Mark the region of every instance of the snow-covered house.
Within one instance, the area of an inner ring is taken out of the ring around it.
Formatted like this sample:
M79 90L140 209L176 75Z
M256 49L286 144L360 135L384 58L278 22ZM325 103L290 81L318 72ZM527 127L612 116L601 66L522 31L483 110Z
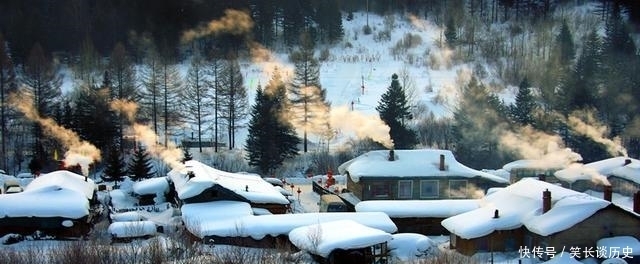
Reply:
M609 183L613 192L626 196L632 196L640 190L640 160L627 157L616 157L585 164L574 164L565 169L556 172L555 177L565 182L568 188L578 191L595 190L602 190L605 182ZM597 178L602 176L602 180Z
M559 183L558 179L554 177L554 173L567 167L561 163L550 163L546 161L542 160L526 159L521 160L516 160L511 162L504 165L502 169L508 172L509 176L510 183L514 183L519 181L524 178L535 178L543 180L548 182L555 183Z
M181 204L186 204L225 200L245 202L250 204L254 208L261 208L266 209L275 214L281 214L286 212L289 206L290 202L280 191L257 175L253 174L233 173L221 171L194 160L186 161L184 168L174 169L168 173L169 178L173 184L176 196Z
M299 227L339 220L351 220L365 226L381 230L387 233L396 233L398 229L386 214L379 212L349 213L315 213L291 214L255 215L249 203L234 201L215 201L213 202L184 204L181 209L183 221L192 238L206 242L214 242L218 244L228 244L255 247L275 247L279 245L283 246L289 243L288 235L294 229Z
M450 246L462 253L470 255L479 251L516 251L523 246L531 249L535 247L550 248L556 251L569 251L569 247L595 247L598 240L605 237L627 235L640 237L640 215L629 210L619 207L611 202L540 180L526 178L503 189L493 192L482 199L480 208L445 219L442 224L450 233Z
M138 205L152 205L161 203L166 202L166 196L169 192L169 183L167 177L160 177L148 179L134 183L132 187L133 193L139 200Z
M388 215L398 228L398 233L416 233L426 235L438 235L449 234L449 231L444 228L440 223L446 218L480 208L480 200L476 199L457 199L455 200L445 199L443 200L374 200L359 202L355 207L355 212L382 212Z
M337 221L325 222L296 228L289 232L289 238L293 245L312 254L320 263L387 263L387 243L393 239L392 235L384 231L363 225L351 220L339 220Z
M47 234L66 237L77 237L87 234L92 226L92 216L91 203L96 202L95 185L92 180L68 171L57 171L43 174L36 178L27 186L23 192L12 194L0 195L0 234L10 233L31 234L37 230Z
M451 151L435 149L418 149L416 150L381 150L371 151L344 163L339 166L339 173L347 176L347 188L361 200L393 200L464 199L482 196L489 188L507 186L508 180L495 175L469 168L458 162Z

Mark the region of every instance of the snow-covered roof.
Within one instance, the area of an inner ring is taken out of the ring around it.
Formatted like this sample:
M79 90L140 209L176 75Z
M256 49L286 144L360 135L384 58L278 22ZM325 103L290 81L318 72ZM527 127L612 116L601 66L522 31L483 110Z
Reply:
M585 164L575 164L563 170L558 171L554 174L558 178L568 182L574 182L577 180L592 180L596 177L605 177L616 176L640 184L640 160L626 157L616 157Z
M326 258L333 251L337 249L352 249L365 248L392 240L392 235L383 231L360 224L352 220L338 220L299 227L294 229L289 232L289 240L298 248L319 256Z
M137 182L133 184L133 192L139 195L157 194L161 194L169 192L169 185L166 177L159 177L157 178L145 179L145 180Z
M510 172L515 169L541 169L558 170L566 167L566 164L562 163L558 163L548 162L547 160L525 159L520 160L516 160L503 165L502 169L508 172Z
M76 219L89 215L89 202L83 194L76 191L55 186L45 186L37 189L33 188L20 193L0 195L0 218L11 217L60 217Z
M361 177L440 177L455 176L471 178L474 177L479 177L499 183L508 183L508 180L501 177L467 167L456 160L452 152L448 150L432 149L418 149L414 150L394 150L395 156L395 161L388 161L389 154L389 150L382 150L370 151L340 165L338 169L341 174L349 173L349 175L354 182L358 182ZM444 155L445 159L445 170L439 170L440 155Z
M629 256L633 256L633 258L640 258L640 240L639 240L632 236L618 236L614 237L603 238L597 241L597 247L599 248L603 247L607 249L607 253L613 253L611 249L616 249L620 253L619 257L623 257L623 252L622 254L624 248L630 248L627 251ZM614 256L606 256L609 257L616 257Z
M448 218L442 221L442 225L451 232L465 239L471 239L487 235L496 230L510 230L524 226L533 233L545 236L565 230L586 219L602 208L608 206L610 202L539 180L529 178L525 178L509 186L484 197L481 201L481 207L477 209ZM551 208L547 213L542 213L542 196L544 190L549 190L551 194ZM493 218L495 209L500 213L498 218Z
M84 195L88 199L92 199L94 191L96 187L93 180L72 172L64 170L59 170L50 173L42 174L29 183L25 188L25 191L33 190L45 187L54 186L75 191Z
M427 236L415 233L399 233L392 235L392 240L388 242L388 247L390 255L398 259L403 263L411 263L418 258L437 251L437 244Z
M383 212L393 218L420 217L435 217L444 218L453 216L479 208L480 206L479 200L473 199L461 199L459 200L375 200L359 202L355 207L356 212Z
M282 204L290 204L289 200L283 195L272 185L264 180L259 176L254 174L234 173L227 172L216 169L194 160L190 160L185 163L185 167L170 171L168 175L174 184L179 198L183 200L193 197L214 186L218 185L235 193L253 203L265 204L269 203ZM191 180L187 174L190 170L195 175Z
M331 221L350 219L363 225L382 230L388 233L393 233L397 231L397 227L386 214L379 212L351 213L313 213L297 214L253 215L250 205L242 202L228 201L217 201L213 202L186 204L181 207L183 221L190 232L201 238L208 236L235 237L251 237L259 240L268 235L274 236L287 235L293 228Z
M156 226L153 222L149 221L132 221L130 222L115 222L111 224L108 228L108 232L114 237L119 238L125 238L140 237L152 235L155 235L156 231Z

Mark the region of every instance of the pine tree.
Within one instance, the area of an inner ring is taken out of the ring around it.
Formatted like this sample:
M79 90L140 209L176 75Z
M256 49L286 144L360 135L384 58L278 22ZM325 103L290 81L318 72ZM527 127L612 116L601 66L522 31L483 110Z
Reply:
M286 88L279 75L276 70L270 82L263 91L259 86L256 93L255 104L252 106L251 117L249 124L249 134L245 146L247 153L246 159L249 161L249 165L258 167L262 173L269 175L282 164L285 159L298 155L298 150L297 146L301 140L296 136L295 130L286 118L283 118L286 110Z
M516 95L515 104L510 107L511 116L513 120L517 123L521 125L534 125L535 120L533 115L537 106L535 100L531 91L530 85L528 79L525 77L520 84Z
M106 167L104 173L102 177L105 181L114 181L117 187L118 182L123 180L124 177L127 173L126 165L123 158L121 156L118 147L112 146L109 150L108 156L106 162Z
M460 162L474 168L490 168L499 167L505 164L511 158L497 148L499 140L494 129L505 122L506 118L506 111L504 106L497 96L493 94L482 84L474 76L464 88L463 93L454 114L454 122L452 130L452 136L454 143L453 151Z
M574 67L569 76L562 87L562 91L567 104L566 109L566 114L576 109L583 109L596 106L597 101L597 91L600 84L600 77L602 64L601 63L601 41L594 29L588 36L581 53L577 59Z
M453 17L449 17L445 26L445 33L444 31L445 40L449 47L454 48L457 44L458 38L457 33L457 29L455 25L455 22Z
M111 86L108 72L105 72L101 86L95 86L81 85L75 90L73 95L75 105L74 112L74 123L79 135L84 139L90 142L100 149L106 149L117 142L119 126L117 122L116 114L110 109L109 102L109 97Z
M45 55L45 53L41 45L36 43L33 47L29 55L27 62L24 66L24 71L22 75L23 81L29 91L33 96L33 104L38 114L43 117L48 117L53 116L54 106L56 105L61 93L60 87L62 80L57 68L52 59ZM35 157L42 161L48 160L45 154L45 139L42 130L39 125L34 124L33 136L35 140L34 149Z
M193 155L192 154L189 150L189 147L185 146L183 146L183 154L182 163L193 159Z
M413 119L405 92L399 82L397 74L393 74L391 84L385 93L382 95L380 100L376 109L379 113L380 117L390 128L390 136L394 143L394 147L398 149L409 149L414 147L417 143L417 139L415 133L407 127L406 121Z
M575 54L575 50L573 38L572 34L569 28L566 20L563 20L561 30L559 34L556 38L556 47L557 53L555 55L560 63L560 65L567 66L565 65L570 65L574 58Z
M0 165L3 168L8 169L7 165L8 165L7 144L8 137L7 137L9 125L9 118L10 109L8 106L8 98L11 93L17 90L16 76L15 69L7 44L6 44L2 34L0 32L0 120L1 146L0 151L1 157Z
M319 35L320 39L325 41L329 43L333 43L337 41L342 39L344 32L342 24L342 19L338 2L337 0L330 0L323 3L319 4L317 8L316 20L318 25Z
M329 110L330 106L326 99L326 90L320 87L320 68L318 60L314 56L314 43L310 40L308 35L303 35L301 48L292 54L291 56L295 66L294 73L295 75L290 87L289 91L291 103L293 110L294 123L296 127L301 127L303 131L303 150L305 154L308 150L308 134L313 133L321 135L326 135L329 129Z
M131 176L132 180L136 180L136 181L153 177L156 172L153 169L151 161L151 158L146 150L139 146L134 152L131 161L128 166L128 171Z

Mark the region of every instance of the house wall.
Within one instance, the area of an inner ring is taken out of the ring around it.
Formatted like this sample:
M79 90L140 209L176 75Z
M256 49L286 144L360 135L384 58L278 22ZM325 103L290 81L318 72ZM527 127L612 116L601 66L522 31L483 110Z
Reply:
M495 182L479 177L471 178L450 176L452 177L361 177L358 183L353 182L348 176L347 188L353 192L360 200L426 200L449 199L461 199L478 198L478 191L486 192L487 189L494 187L505 187L505 184ZM433 195L423 195L422 190L422 181L426 181L434 185L433 181L437 182L437 194ZM411 182L412 188L410 196L399 196L399 184L402 182ZM385 190L385 195L381 195L380 189ZM462 189L457 188L464 185Z
M283 214L287 213L288 207L288 205L274 204L260 204L252 203L250 204L252 208L262 208L267 210L273 214Z
M40 231L47 235L51 235L59 237L80 237L88 234L92 227L91 221L88 216L77 219L72 219L61 217L6 217L0 218L0 236L1 236L11 233L27 235L30 235L37 231ZM66 220L73 221L73 226L69 227L62 226L62 222Z
M640 190L640 184L626 179L615 176L609 176L608 179L612 186L612 190L617 193L622 194L621 195L633 197L634 193ZM638 176L638 179L640 179L640 176Z
M183 200L183 203L187 204L190 203L198 203L215 201L226 200L235 201L250 202L249 201L233 192L230 191L224 188L219 187L219 185L215 185L206 189L197 195Z
M561 168L542 169L526 168L515 168L510 171L510 183L514 183L524 178L531 177L537 178L541 174L545 174L545 181L551 183L564 183L557 179L553 174Z
M534 234L529 234L533 239L532 246L546 245L554 248L560 252L564 246L567 251L572 246L581 248L590 247L595 247L598 240L602 238L614 236L626 236L630 235L640 239L640 217L624 210L616 206L610 205L583 221L564 231L544 237Z
M482 237L471 239L464 239L455 235L451 235L454 240L450 242L451 248L454 248L462 254L470 256L478 252L492 252L517 251L522 244L524 236L524 229L522 228L511 230L505 230L495 231L488 235Z
M446 218L424 217L408 217L406 218L390 218L398 228L398 233L417 233L430 236L435 235L446 235L450 232L440 224Z
M356 197L362 201L363 199L363 186L360 182L356 183L352 180L348 172L346 172L347 184L347 189L353 193Z

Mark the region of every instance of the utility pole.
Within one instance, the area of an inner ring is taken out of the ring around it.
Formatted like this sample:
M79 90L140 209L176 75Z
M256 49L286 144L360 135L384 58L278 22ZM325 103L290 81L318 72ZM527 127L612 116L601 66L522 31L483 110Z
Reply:
M368 28L369 26L369 22L368 18L369 10L369 0L366 0L366 24Z

